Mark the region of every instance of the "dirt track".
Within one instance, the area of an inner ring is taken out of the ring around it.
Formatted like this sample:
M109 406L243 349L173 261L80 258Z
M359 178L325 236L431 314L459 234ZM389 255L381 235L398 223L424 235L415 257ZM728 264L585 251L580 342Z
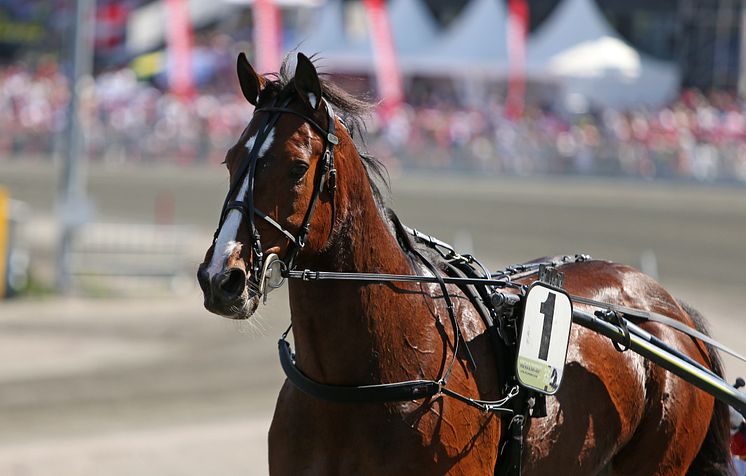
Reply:
M188 295L154 300L71 300L23 301L0 304L0 474L5 475L227 475L266 474L266 431L282 376L276 356L276 338L287 321L285 298L278 294L262 312L263 335L253 335L249 327L217 318L202 311L198 289ZM700 309L710 319L715 336L737 349L746 350L746 277L746 190L601 181L409 177L394 179L392 205L406 223L467 247L471 244L476 254L495 267L541 255L582 252L639 266L642 251L653 250L662 283ZM207 246L227 182L221 170L142 169L92 170L91 188L101 220L152 222L154 197L165 192L174 197L176 222L193 224L204 233ZM50 168L1 166L0 183L9 186L14 196L32 204L40 222L50 217L55 188ZM730 379L746 374L746 366L726 359Z

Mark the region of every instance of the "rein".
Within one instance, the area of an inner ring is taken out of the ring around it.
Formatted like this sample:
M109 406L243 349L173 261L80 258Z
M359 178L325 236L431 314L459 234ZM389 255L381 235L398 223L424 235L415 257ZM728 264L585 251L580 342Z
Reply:
M681 322L653 311L641 310L603 302L576 295L568 295L573 303L583 304L633 318L663 324L689 336L702 341L746 363L746 357L709 336ZM295 270L283 271L283 277L291 279L299 279L305 281L334 280L349 281L357 281L373 283L400 282L438 283L439 279L433 276L415 275L403 275L376 273L354 273L315 271L306 269L301 271ZM514 288L523 292L529 287L509 280L492 278L476 278L442 277L443 282L448 284L467 285L482 285L497 288ZM527 276L536 273L536 271L522 273ZM496 276L506 276L499 272Z

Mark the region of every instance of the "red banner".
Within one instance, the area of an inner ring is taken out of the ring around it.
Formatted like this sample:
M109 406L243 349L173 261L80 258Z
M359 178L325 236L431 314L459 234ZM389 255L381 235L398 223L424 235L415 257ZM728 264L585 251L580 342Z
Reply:
M364 2L367 12L371 29L372 40L375 62L378 91L381 99L381 114L385 120L398 110L402 103L404 95L402 82L398 65L393 36L391 29L385 2L384 0L365 0Z
M122 1L116 1L106 4L98 5L96 12L95 41L95 48L98 50L108 50L120 47L124 45L129 9L127 5Z
M509 76L508 91L506 99L506 116L517 119L523 115L526 85L525 70L526 47L529 23L529 8L527 0L509 0L509 10L507 30L507 39L509 63Z
M192 64L192 55L193 35L187 0L165 0L168 53L168 72L169 86L172 93L184 98L192 97L195 93L195 89Z
M281 63L281 46L282 42L281 19L281 12L275 3L271 0L255 0L253 8L254 26L254 42L256 54L255 57L258 74L264 74L278 71Z

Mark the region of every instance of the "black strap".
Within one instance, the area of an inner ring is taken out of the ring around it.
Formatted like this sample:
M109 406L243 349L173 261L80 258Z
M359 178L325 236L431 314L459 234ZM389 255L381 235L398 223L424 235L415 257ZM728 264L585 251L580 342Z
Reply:
M297 239L294 235L281 226L278 222L265 213L258 209L255 209L255 214L261 218L267 223L272 226L281 233L284 234L291 243L295 243Z
M511 419L507 429L508 437L503 444L499 456L500 459L495 468L495 475L500 476L520 476L522 469L522 464L524 440L524 424L526 416L520 413L516 413Z
M622 332L623 336L622 343L612 339L612 343L614 347L618 352L622 353L630 349L631 343L631 335L625 319L618 315L615 311L607 310L598 310L593 314L602 319L618 327Z
M430 380L417 380L386 384L351 386L343 386L323 384L315 381L308 377L297 367L293 358L289 343L283 338L278 341L280 362L284 372L290 381L303 392L317 398L327 401L343 403L375 403L405 401L427 398L437 395L441 390L441 386L438 382Z
M284 260L287 268L292 269L296 256L305 245L310 229L310 222L322 191L327 174L330 176L330 187L332 214L332 222L330 228L330 234L333 229L336 216L334 193L336 189L336 170L334 166L334 148L339 142L336 131L335 115L333 109L326 99L322 98L328 118L328 125L326 130L313 119L302 113L286 107L270 107L257 109L256 112L275 112L277 117L283 113L288 113L298 116L317 130L324 139L324 150L322 154L322 158L319 162L314 182L314 187L312 196L301 226Z
M263 143L266 133L262 132L271 129L280 117L269 117L266 122L261 125L258 129L254 145L249 153L248 160L244 161L230 186L223 204L218 226L214 234L213 241L215 241L230 209L248 210L248 208L243 204L241 209L235 206L238 203L244 204L240 197L233 198L239 190L241 184L249 171L250 166L255 157L258 153L259 148L256 144L257 139ZM232 203L233 206L229 207Z
M332 217L330 232L334 229L336 214L334 195L336 188L336 170L334 166L334 146L339 143L336 133L335 115L333 109L326 99L322 98L328 118L328 128L324 129L318 122L304 114L287 107L293 97L287 97L277 107L278 98L268 107L255 109L254 114L262 112L270 113L264 123L259 126L248 159L242 163L225 199L218 226L213 237L214 243L230 209L239 210L247 218L250 232L253 261L253 269L252 278L259 275L263 265L263 254L260 237L255 218L257 216L286 236L290 241L291 245L284 260L287 268L291 269L298 252L304 247L310 228L310 221L323 188L325 180L328 180L331 197ZM254 181L258 159L258 152L268 135L283 113L290 113L300 117L320 132L324 140L324 151L317 170L312 198L299 231L294 235L265 213L255 208L253 195ZM249 180L248 188L244 197L234 197L245 179Z
M490 309L491 305L491 297L488 293L487 287L483 285L461 284L457 284L469 299L484 321L491 342L495 353L495 361L499 378L501 379L500 388L507 388L509 383L508 381L509 367L512 357L515 352L514 349L509 349L505 341L500 335L495 320L502 317L494 315ZM461 260L455 260L449 263L451 274L458 278L473 278L480 279L479 276L469 264Z
M335 134L334 120L335 116L333 110L324 97L321 102L325 104L327 115L329 122L328 130L323 128L320 124L313 119L302 113L286 107L288 104L278 107L273 106L256 109L255 112L272 112L287 113L296 115L315 128L324 136L325 140L334 145L338 144L338 138Z
M248 159L242 163L235 180L231 185L224 201L218 226L214 234L213 242L215 242L230 209L242 210L248 221L251 241L253 271L251 274L252 278L258 276L263 266L263 255L260 238L255 222L253 196L253 182L258 159L258 153L267 137L269 132L275 125L279 119L279 115L269 115L263 124L258 128L254 143L249 153ZM237 194L244 179L249 179L248 188L245 197L233 197ZM290 103L291 98L287 97L282 103L283 107Z
M431 380L416 380L382 384L356 386L352 385L346 386L325 384L317 382L304 374L296 365L289 345L284 334L278 343L281 366L289 380L298 388L305 393L319 399L340 403L380 403L415 400L432 397L439 394L443 394L486 412L502 412L512 414L513 410L507 407L508 403L519 394L518 386L513 387L504 398L494 401L489 401L470 398L462 395L445 387L445 383Z

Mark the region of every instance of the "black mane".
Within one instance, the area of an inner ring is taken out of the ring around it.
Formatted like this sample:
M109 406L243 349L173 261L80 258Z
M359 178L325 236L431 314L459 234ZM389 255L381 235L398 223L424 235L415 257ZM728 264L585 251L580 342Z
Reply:
M320 72L319 77L322 90L322 95L333 107L338 116L343 120L346 127L352 137L362 137L366 129L364 119L373 111L375 104L366 98L362 99L353 96L330 80L326 74ZM359 156L365 167L373 194L380 208L385 208L385 199L377 182L383 183L387 193L389 189L389 178L387 170L383 164L356 144ZM283 60L279 72L270 74L264 90L271 97L287 94L294 86L293 82L294 78L288 55ZM366 143L361 138L363 149Z

